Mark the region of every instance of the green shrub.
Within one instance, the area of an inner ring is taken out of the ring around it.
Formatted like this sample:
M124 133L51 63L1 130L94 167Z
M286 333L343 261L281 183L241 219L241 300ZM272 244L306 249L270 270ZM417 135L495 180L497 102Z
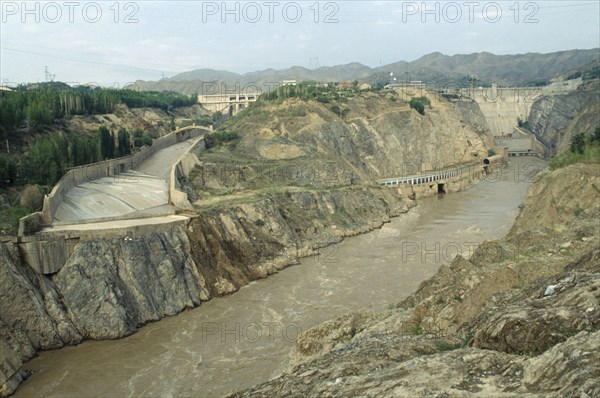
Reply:
M349 112L349 108L345 107L340 107L337 103L333 103L330 108L332 112L341 117L343 117Z
M438 351L449 351L464 347L462 346L464 345L460 342L456 343L452 343L448 341L444 340L437 340L435 344Z
M13 158L6 155L0 154L0 186L7 185L12 185L15 183L17 176L17 167L16 163Z
M425 115L425 106L431 106L431 102L428 97L423 96L421 97L413 97L409 102L409 106L413 109L414 109L422 115Z
M152 137L149 133L145 132L141 129L137 128L134 132L134 145L137 149L138 148L145 146L151 146L153 142L153 138Z
M9 208L0 211L0 227L6 234L11 235L16 235L18 231L19 221L22 218L26 216L30 213L28 209L24 207L20 206L13 206Z
M411 100L409 104L411 108L416 110L416 111L422 115L425 115L425 107L423 103L417 100L413 100L415 99Z
M600 162L600 127L597 127L593 135L587 137L581 133L573 136L570 146L569 151L556 156L549 160L549 165L550 169L553 170L567 166L571 164L582 162L596 163Z
M232 141L240 138L236 132L232 132L224 130L220 131L213 133L209 133L205 134L204 139L206 150L220 145L226 142Z
M526 119L525 121L519 118L517 119L518 123L518 127L522 128L529 131L533 131L529 122Z

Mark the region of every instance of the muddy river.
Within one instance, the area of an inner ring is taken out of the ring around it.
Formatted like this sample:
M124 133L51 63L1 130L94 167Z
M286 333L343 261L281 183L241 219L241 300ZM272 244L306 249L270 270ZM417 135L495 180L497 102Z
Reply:
M288 268L266 279L254 282L228 297L214 299L193 310L145 326L132 336L119 340L86 342L78 346L43 353L25 366L34 373L17 391L16 397L169 396L213 397L223 395L267 380L278 375L286 366L298 333L335 316L363 309L371 311L383 310L404 298L416 289L419 283L433 274L441 264L449 263L458 252L467 257L482 241L504 237L512 224L535 172L543 168L543 161L530 158L513 159L509 168L463 192L419 200L416 208L369 234L345 239L339 244L322 249L318 256L303 258L300 264Z

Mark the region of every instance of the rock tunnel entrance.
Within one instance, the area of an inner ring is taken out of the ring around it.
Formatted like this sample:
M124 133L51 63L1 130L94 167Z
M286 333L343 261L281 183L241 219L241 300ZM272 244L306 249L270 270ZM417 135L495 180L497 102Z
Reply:
M440 194L445 194L446 192L446 188L445 183L438 183L437 186L437 193Z

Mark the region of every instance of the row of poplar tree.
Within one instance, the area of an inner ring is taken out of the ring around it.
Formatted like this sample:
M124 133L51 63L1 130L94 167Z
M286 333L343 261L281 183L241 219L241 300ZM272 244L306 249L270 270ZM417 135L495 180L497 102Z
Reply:
M151 107L168 111L174 108L193 105L197 103L197 93L189 96L173 92L147 92L123 89L124 90L82 87L72 88L65 85L60 89L49 86L35 90L20 87L13 92L5 93L0 98L0 134L5 138L14 133L19 125L26 121L32 127L36 129L52 125L54 119L72 115L87 115L112 113L117 104L122 103L130 108Z
M36 140L30 148L28 156L18 161L11 157L0 154L0 185L7 186L29 184L35 184L51 186L55 184L66 171L71 167L88 164L107 159L117 158L131 154L132 147L152 146L152 137L138 128L131 134L124 128L119 129L116 136L106 126L101 126L95 136L85 136L72 133L54 132L47 136Z

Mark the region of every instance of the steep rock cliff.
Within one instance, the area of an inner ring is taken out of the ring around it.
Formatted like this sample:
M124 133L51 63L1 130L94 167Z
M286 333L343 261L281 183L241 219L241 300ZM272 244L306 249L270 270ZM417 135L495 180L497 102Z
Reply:
M562 152L569 147L573 135L580 133L592 133L600 124L600 80L596 79L581 86L576 90L568 94L552 95L543 96L534 102L528 118L529 123L534 132L546 139L553 147L554 154Z
M0 374L1 394L12 392L24 375L19 370L22 363L35 355L36 351L59 348L67 344L76 344L85 339L104 339L121 337L133 333L140 325L197 305L210 297L191 257L188 238L182 226L162 232L130 239L98 239L80 243L63 268L55 274L46 276L37 274L26 265L11 258L4 246L0 250L0 288L0 320L3 324L1 340L3 363Z

